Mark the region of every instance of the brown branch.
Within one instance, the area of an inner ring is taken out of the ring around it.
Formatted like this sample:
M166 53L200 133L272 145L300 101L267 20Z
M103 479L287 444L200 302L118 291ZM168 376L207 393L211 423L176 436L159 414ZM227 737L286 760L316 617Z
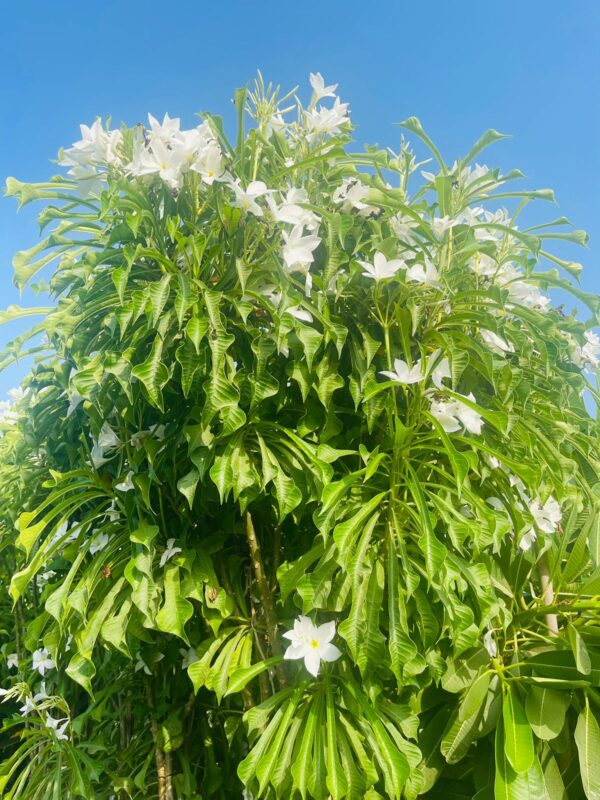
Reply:
M542 591L541 598L545 606L554 606L555 595L549 571L549 567L547 557L547 553L544 552L539 558L537 566ZM554 636L559 634L558 618L555 613L549 613L545 615L546 625L550 634Z
M265 618L268 638L272 653L276 655L281 655L281 648L277 636L277 618L273 601L273 596L266 576L261 554L261 550L250 513L246 511L246 532L254 574ZM281 664L278 664L276 670L279 681L282 686L286 685L285 674Z

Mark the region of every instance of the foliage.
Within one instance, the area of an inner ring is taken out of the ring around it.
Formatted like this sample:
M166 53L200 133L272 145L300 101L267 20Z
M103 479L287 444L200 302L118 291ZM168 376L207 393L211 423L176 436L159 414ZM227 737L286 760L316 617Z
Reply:
M347 104L318 102L335 93L316 75L309 106L258 81L252 91L237 91L238 132L230 143L220 118L206 114L199 128L182 132L176 119L111 132L98 121L59 160L70 172L37 185L9 179L6 191L22 204L41 200L42 242L15 257L15 281L22 288L48 268L52 308L6 310L3 320L39 313L42 321L7 347L1 363L34 353L36 363L2 418L0 446L0 625L3 726L0 742L0 795L8 800L57 798L263 798L446 798L589 798L600 798L600 539L599 428L589 410L599 399L591 372L600 349L594 333L600 301L576 286L580 266L547 252L556 239L585 244L564 218L533 227L518 226L530 201L553 200L552 192L511 190L515 178L472 163L500 134L488 130L463 159L447 164L414 117L402 125L432 151L436 173L423 172L405 138L399 153L372 147L353 154ZM299 614L338 632L315 678L283 638ZM569 290L591 313L587 323L552 305L546 290Z

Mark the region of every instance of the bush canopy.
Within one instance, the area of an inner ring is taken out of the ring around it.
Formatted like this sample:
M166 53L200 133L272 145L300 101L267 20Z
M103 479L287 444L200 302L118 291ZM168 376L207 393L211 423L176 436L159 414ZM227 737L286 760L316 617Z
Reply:
M600 462L596 380L599 298L578 288L580 265L552 254L557 239L584 245L587 238L563 217L527 228L530 202L554 200L552 191L512 189L519 174L476 164L483 149L504 136L491 129L461 158L447 163L415 117L405 120L398 152L374 147L352 151L349 108L317 72L308 105L262 81L236 92L237 135L230 141L219 117L205 113L199 126L184 131L178 118L113 129L98 119L59 158L62 174L38 185L9 178L6 192L22 205L38 200L44 239L15 257L15 284L49 292L54 305L38 308L9 307L2 321L39 314L41 320L4 349L3 367L28 354L34 364L23 384L0 409L0 686L0 795L8 800L261 798L549 800L600 799ZM419 164L406 134L432 157ZM572 296L590 319L565 309Z

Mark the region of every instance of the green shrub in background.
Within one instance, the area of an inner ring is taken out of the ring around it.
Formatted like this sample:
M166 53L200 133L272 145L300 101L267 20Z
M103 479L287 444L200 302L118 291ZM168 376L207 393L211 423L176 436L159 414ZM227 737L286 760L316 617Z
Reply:
M402 124L432 152L424 172L404 137L399 152L374 148L352 153L349 109L317 73L309 106L258 81L251 91L237 91L238 135L231 143L218 117L206 114L198 127L183 131L177 118L111 131L98 120L59 159L64 174L40 184L7 183L20 205L41 200L42 242L15 256L15 283L24 288L45 268L55 307L6 310L4 320L39 313L42 321L7 347L1 363L34 353L34 365L19 391L0 410L0 629L1 654L0 795L8 800L263 798L600 799L600 540L599 427L588 409L596 405L598 299L574 285L580 266L549 253L556 239L586 243L564 218L527 228L521 214L532 200L553 200L552 192L511 190L518 171L506 175L473 162L500 134L489 130L460 160L447 164L414 117ZM552 304L547 290L569 290L592 314L586 323Z

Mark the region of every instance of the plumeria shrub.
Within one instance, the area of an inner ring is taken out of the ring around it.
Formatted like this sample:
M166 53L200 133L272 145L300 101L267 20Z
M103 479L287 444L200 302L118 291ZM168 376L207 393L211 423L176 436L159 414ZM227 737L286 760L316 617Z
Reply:
M563 217L527 228L529 202L553 200L552 192L512 189L519 174L476 164L482 150L502 137L490 130L460 159L446 162L414 117L403 128L432 158L419 164L407 138L396 152L369 147L354 153L349 108L317 73L308 105L261 82L236 93L237 134L229 140L219 117L205 114L200 125L185 131L177 118L111 130L98 119L59 159L61 175L36 185L9 179L6 191L21 204L41 200L42 242L15 256L15 281L21 288L44 277L55 306L36 309L10 308L4 319L39 313L42 320L8 346L2 363L33 353L34 365L18 393L2 409L0 452L2 587L0 598L2 716L0 786L6 798L186 799L223 798L559 799L600 798L600 539L599 428L595 417L598 299L576 286L580 265L553 255L555 240L586 243ZM569 291L588 315L568 311Z

